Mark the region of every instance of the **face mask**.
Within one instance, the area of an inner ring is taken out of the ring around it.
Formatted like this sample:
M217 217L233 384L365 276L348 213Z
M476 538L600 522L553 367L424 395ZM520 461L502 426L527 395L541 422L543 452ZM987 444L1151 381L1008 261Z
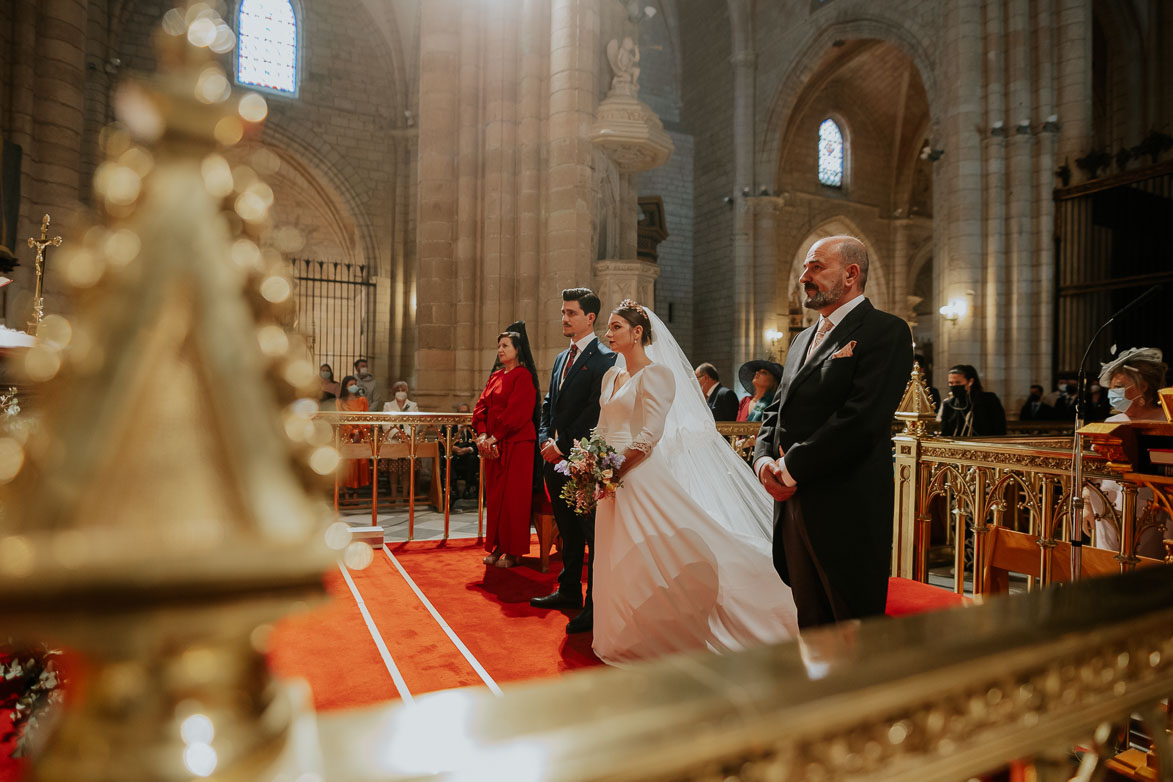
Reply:
M359 386L355 384L350 384L347 389L349 393L353 395L358 394L359 390Z
M953 385L949 387L953 399L960 403L964 403L968 400L967 390L964 385Z
M1076 385L1072 384L1066 384L1064 388L1065 393L1070 396L1074 396L1077 390Z
M397 401L402 402L406 401L408 397L408 393L403 391L395 392L395 397Z
M366 377L370 375L368 368L362 367L357 370L357 374L361 377Z
M1127 399L1125 388L1110 388L1108 391L1108 398L1111 408L1122 413L1126 413L1135 400Z
M1032 393L1030 396L1030 400L1033 402L1038 401L1041 399L1041 395L1037 393Z
M332 373L324 370L320 372L320 376L324 379L328 380L332 378Z

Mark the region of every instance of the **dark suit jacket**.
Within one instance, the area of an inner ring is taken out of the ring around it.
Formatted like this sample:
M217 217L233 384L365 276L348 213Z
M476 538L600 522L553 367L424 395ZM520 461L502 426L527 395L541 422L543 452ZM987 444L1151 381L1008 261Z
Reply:
M1031 407L1032 403L1028 400L1023 406L1020 412L1020 420L1037 420L1042 421L1051 420L1055 420L1056 416L1054 408L1049 404L1040 401L1037 412L1032 412Z
M720 385L717 385L707 400L708 405L713 414L715 421L736 421L739 405L739 401L736 394L733 390Z
M766 456L777 458L784 453L786 468L797 483L797 491L789 501L799 501L813 553L836 592L855 616L884 614L891 548L894 483L891 431L893 417L909 378L913 359L911 332L899 317L879 311L865 299L838 324L805 364L803 360L816 331L815 325L802 332L791 345L779 390L764 415L755 448L754 461ZM785 518L785 503L775 503L775 524ZM855 341L851 356L834 359L833 355Z
M565 363L569 355L569 349L559 354L554 364L547 394L544 399L538 435L539 446L557 433L556 444L563 455L569 455L573 441L589 436L591 430L597 425L600 412L600 388L603 374L616 362L616 355L596 339L578 356L563 382L559 384Z

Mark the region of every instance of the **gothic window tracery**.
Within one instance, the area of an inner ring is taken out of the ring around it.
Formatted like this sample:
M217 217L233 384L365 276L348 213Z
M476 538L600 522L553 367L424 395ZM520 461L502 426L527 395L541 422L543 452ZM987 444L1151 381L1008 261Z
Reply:
M827 118L820 124L818 146L818 179L824 185L837 188L842 187L844 174L844 140L843 135L837 123L832 118Z
M242 0L239 7L237 28L238 38L236 79L240 83L288 94L296 94L298 86L298 20L291 0Z

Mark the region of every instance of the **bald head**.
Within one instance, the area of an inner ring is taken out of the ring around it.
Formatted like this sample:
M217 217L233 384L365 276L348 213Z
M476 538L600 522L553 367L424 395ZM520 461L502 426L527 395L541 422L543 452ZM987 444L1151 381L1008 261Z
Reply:
M804 270L799 281L808 297L803 306L828 316L841 305L863 293L868 275L869 259L865 245L855 237L840 235L819 240L811 248L804 263Z

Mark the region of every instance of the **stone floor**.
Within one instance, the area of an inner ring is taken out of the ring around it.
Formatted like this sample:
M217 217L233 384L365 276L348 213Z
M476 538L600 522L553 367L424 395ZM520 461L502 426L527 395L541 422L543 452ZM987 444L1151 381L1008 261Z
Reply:
M450 514L449 538L477 538L477 505L475 501L460 501L454 504ZM444 514L424 505L416 509L413 540L442 540L444 528ZM385 529L384 538L388 543L408 540L409 515L406 508L396 508L390 511L378 513L379 525ZM355 526L365 526L371 524L371 514L369 508L343 510L342 519Z

